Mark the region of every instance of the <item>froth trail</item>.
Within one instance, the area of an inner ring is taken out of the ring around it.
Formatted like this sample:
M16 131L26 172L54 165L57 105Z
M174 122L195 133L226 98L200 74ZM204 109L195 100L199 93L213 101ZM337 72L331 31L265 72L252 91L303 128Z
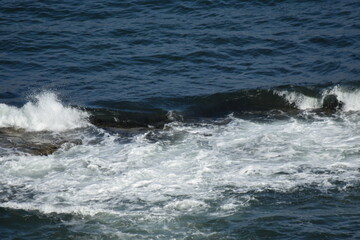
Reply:
M112 209L122 209L116 213L132 215L132 209L137 208L147 215L158 206L157 213L163 216L185 212L212 211L206 202L212 202L219 208L216 214L229 212L229 205L238 208L246 204L247 199L235 201L224 193L224 188L231 188L242 196L250 196L252 192L261 192L269 189L281 192L290 192L298 188L310 186L321 191L335 190L342 191L357 185L359 181L359 115L344 119L321 118L310 122L297 120L279 121L266 124L232 118L229 124L222 126L204 124L199 126L195 125L172 124L168 125L168 130L148 132L134 136L131 141L123 142L121 136L108 134L99 134L102 138L97 145L87 143L68 149L61 149L51 156L18 156L15 161L12 156L1 157L0 182L7 188L17 188L15 192L6 190L8 199L15 199L0 204L3 207L34 209L47 213L52 212L62 213L66 211L92 215ZM31 191L32 199L26 196ZM73 206L68 209L63 206ZM150 205L153 210L147 210Z
M88 120L89 114L85 112L75 108L67 106L64 106L58 98L57 95L51 92L44 92L35 96L32 101L26 103L23 107L19 108L0 103L0 127L10 127L24 129L27 131L62 131L89 126Z
M175 239L184 239L188 234L207 233L208 228L198 229L198 219L222 219L228 216L237 217L243 212L267 205L291 204L287 196L291 198L307 195L316 200L319 193L328 197L330 192L338 192L345 195L353 189L358 189L360 176L359 168L360 146L359 114L351 113L327 117L319 117L308 120L291 118L284 120L265 122L244 120L229 115L227 124L174 122L167 124L164 130L152 129L127 137L121 134L97 128L86 128L80 132L83 144L61 148L49 156L5 155L0 157L0 208L17 209L44 214L48 216L71 214L72 221L64 220L65 224L81 234L91 228L91 234L103 234L105 228L109 230L103 238L111 238L113 232L124 234L139 232L135 237L126 239L148 239L149 235L143 232L143 228L152 229L159 239L171 239L175 231L182 236ZM264 199L262 193L270 192L274 200ZM311 207L323 207L323 202L315 202ZM307 205L300 205L302 211ZM211 239L206 237L198 239Z

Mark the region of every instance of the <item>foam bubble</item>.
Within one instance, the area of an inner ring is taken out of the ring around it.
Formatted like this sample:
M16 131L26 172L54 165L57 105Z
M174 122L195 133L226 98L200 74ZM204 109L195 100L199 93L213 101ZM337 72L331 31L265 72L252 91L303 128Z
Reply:
M4 104L0 104L0 127L11 127L24 129L28 131L62 131L89 126L87 119L89 117L88 113L72 107L64 106L53 92L44 92L35 96L34 100L27 103L22 107L18 108Z

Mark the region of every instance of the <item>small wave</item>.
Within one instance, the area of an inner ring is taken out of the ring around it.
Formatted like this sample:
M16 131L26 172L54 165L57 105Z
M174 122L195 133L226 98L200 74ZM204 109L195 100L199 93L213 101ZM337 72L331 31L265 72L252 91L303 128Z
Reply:
M245 117L265 117L278 116L275 114L295 115L304 111L313 111L319 113L326 113L360 111L360 87L354 84L347 85L315 86L300 86L286 85L265 89L243 89L232 92L215 93L208 95L189 96L174 98L150 98L142 102L135 102L119 101L113 100L92 102L91 105L96 108L86 108L87 112L91 113L90 122L99 127L108 127L131 128L137 127L146 128L151 125L161 129L166 124L173 121L177 121L184 122L196 120L200 118L222 118L232 114Z
M0 103L0 127L7 127L20 128L29 131L62 131L89 126L88 118L89 114L73 107L64 106L58 98L57 95L51 92L44 92L35 96L33 100L26 103L23 107L19 108Z
M316 109L321 108L322 105L320 99L318 99L314 97L310 97L305 95L300 92L294 92L286 91L288 90L282 91L274 90L274 93L277 94L282 97L291 104L296 106L298 109L303 110L312 109Z
M274 93L282 97L289 103L297 108L301 110L310 110L323 108L325 98L328 96L335 96L337 100L341 103L341 110L346 112L351 111L360 111L360 89L349 88L343 86L337 85L328 89L324 89L316 96L308 96L301 92L285 90L274 90Z
M327 95L332 94L337 96L338 100L344 103L343 111L359 111L360 109L360 89L351 89L344 87L340 86L336 86L331 89L327 91L326 90L324 95Z

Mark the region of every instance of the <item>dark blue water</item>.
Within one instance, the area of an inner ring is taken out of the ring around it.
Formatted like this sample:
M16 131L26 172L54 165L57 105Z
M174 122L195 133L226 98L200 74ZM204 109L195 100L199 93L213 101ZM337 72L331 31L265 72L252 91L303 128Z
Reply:
M360 239L360 197L359 193L360 161L359 129L360 91L360 2L355 0L315 1L308 0L216 1L209 0L183 1L108 0L100 1L26 1L0 0L0 175L0 239ZM44 154L39 149L47 144L58 145Z
M10 92L23 98L30 92L40 89L52 89L79 104L87 104L94 100L140 100L152 97L190 96L237 90L246 88L270 87L288 84L299 85L307 85L335 83L359 80L359 3L355 1L147 1L108 1L80 3L76 1L61 1L61 3L50 1L2 1L0 20L1 24L1 82L2 92Z

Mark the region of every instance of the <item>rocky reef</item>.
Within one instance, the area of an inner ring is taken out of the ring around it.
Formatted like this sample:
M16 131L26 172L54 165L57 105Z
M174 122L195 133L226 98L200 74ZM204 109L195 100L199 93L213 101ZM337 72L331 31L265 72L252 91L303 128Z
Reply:
M57 134L50 132L28 132L24 130L20 129L10 128L0 128L0 155L5 155L9 153L27 154L34 155L49 155L53 153L57 150L62 147L69 147L82 144L81 139L76 139L69 137L64 134Z

